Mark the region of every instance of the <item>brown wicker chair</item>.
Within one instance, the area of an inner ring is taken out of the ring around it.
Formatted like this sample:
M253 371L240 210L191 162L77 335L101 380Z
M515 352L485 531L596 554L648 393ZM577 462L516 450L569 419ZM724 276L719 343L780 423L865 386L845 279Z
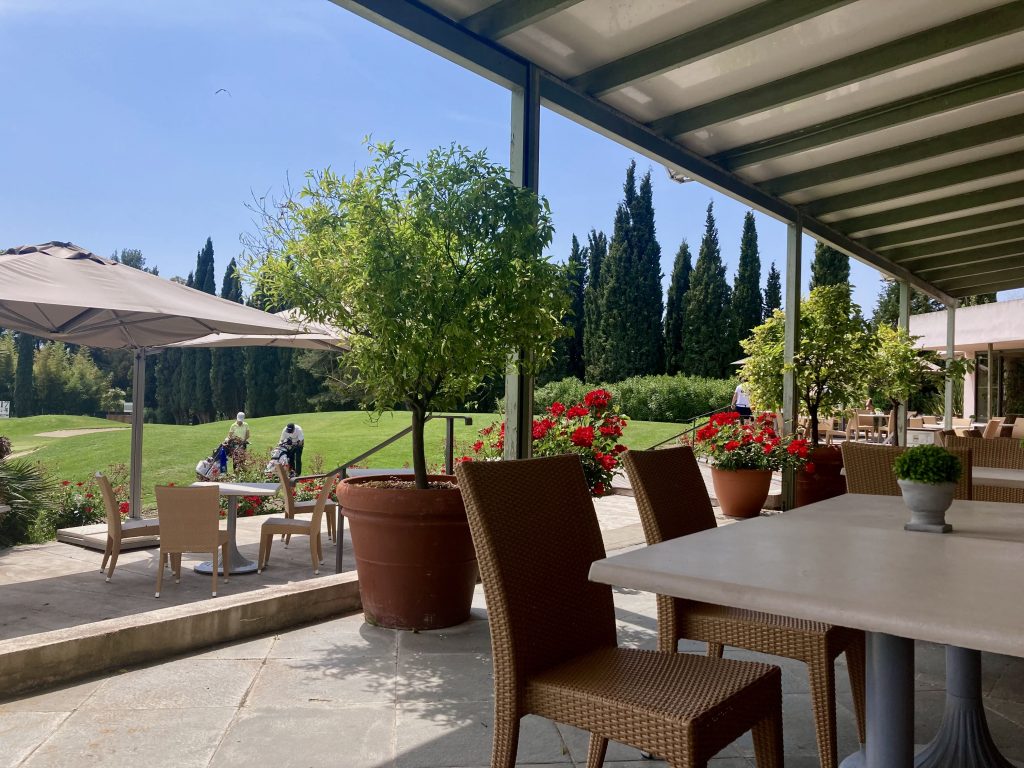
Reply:
M900 446L858 445L844 444L842 448L844 468L846 475L848 493L898 496L902 494L892 469L895 458L908 448ZM972 499L972 458L971 451L951 447L951 442L964 438L946 437L944 447L960 458L963 470L954 493L955 499Z
M106 569L106 581L110 582L118 560L123 540L149 536L158 536L160 531L159 519L134 519L122 520L119 506L109 479L101 473L97 472L95 478L101 491L107 520L107 539L100 570L102 574Z
M782 767L781 674L777 666L618 647L611 588L587 580L592 562L605 556L600 530L578 457L567 455L520 461L462 463L456 468L476 549L488 607L494 664L494 729L491 768L513 768L517 751L520 718L535 714L591 731L588 768L602 766L609 738L662 757L674 766L706 766L708 759L748 730L752 730L759 767Z
M1024 470L1024 451L1019 440L1004 438L982 438L951 436L945 438L945 446L955 450L970 451L972 466L983 466ZM972 488L973 498L980 501L993 501L1011 503L1024 503L1024 489L1011 488L980 485Z
M798 660L807 663L821 765L825 768L838 766L836 727L836 701L834 660L842 653L846 653L860 741L864 743L864 633L859 631L831 625L658 595L659 650L676 651L680 638L708 642L708 655L721 656L725 645ZM701 472L690 447L677 447L650 451L629 451L622 455L634 491L647 543L652 544L716 527L717 523Z

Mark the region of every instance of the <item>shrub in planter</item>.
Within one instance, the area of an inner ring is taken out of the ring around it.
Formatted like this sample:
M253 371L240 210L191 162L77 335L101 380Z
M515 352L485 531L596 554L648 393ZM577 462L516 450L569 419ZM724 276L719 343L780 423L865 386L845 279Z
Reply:
M945 511L951 505L957 481L962 473L961 459L937 445L921 445L909 449L898 456L893 463L893 471L901 488L904 500L912 514L906 529L933 532L948 532L953 527L945 523Z

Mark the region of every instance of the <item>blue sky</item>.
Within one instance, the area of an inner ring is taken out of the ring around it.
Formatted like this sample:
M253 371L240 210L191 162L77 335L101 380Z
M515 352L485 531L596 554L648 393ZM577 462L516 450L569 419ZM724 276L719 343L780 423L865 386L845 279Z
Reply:
M240 253L239 234L253 227L244 204L253 194L278 191L288 178L298 186L306 170L329 165L342 174L366 162L363 136L393 140L417 154L452 141L487 150L494 161L508 163L510 95L506 90L323 0L181 0L171 3L130 0L0 0L0 41L5 117L0 123L3 181L0 191L0 247L67 239L105 256L120 248L136 247L167 276L188 274L207 235L214 240L218 285L228 260ZM640 172L652 168L657 226L666 283L679 242L686 237L696 258L708 200L713 200L730 282L735 274L744 206L695 183L673 184L662 167L547 110L541 125L541 191L550 200L556 231L551 253L560 262L567 256L571 237L597 227L609 233L626 166L635 156ZM758 213L763 283L770 261L785 262L785 225ZM854 298L871 314L880 284L877 271L853 261ZM814 243L805 238L805 276Z

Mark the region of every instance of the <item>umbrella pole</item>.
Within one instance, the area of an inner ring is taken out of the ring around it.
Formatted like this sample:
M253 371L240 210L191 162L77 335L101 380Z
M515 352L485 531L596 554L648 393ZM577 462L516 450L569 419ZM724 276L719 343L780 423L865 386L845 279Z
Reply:
M142 517L141 495L142 479L142 450L146 373L146 348L134 348L131 432L131 445L129 495L130 517L137 519Z

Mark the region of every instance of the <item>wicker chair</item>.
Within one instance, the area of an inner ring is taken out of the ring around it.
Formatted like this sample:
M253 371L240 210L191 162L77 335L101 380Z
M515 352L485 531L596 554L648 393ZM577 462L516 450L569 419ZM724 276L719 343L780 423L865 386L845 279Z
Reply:
M100 489L104 504L107 522L107 539L100 570L102 574L106 569L106 581L110 582L118 560L123 540L151 536L158 536L160 532L159 520L151 519L134 519L122 520L119 506L109 479L101 473L97 472L95 478Z
M842 450L848 493L897 496L903 495L892 469L895 458L908 448L899 446L860 445L844 444ZM972 451L952 447L951 442L964 438L946 437L944 447L960 458L963 470L954 493L955 499L972 499Z
M972 466L983 466L1024 470L1024 450L1017 439L997 438L982 439L970 437L948 436L945 440L946 447L961 451L967 451L971 454ZM973 498L980 501L993 501L1011 503L1024 503L1024 489L978 485L972 489Z
M605 556L600 530L578 457L565 455L521 461L462 463L456 469L478 558L488 608L494 665L494 720L492 768L513 768L517 751L520 719L531 713L591 731L587 767L602 766L609 738L658 755L674 766L705 766L710 758L745 732L751 729L759 767L782 767L781 674L777 666L618 647L611 588L587 580L592 562Z
M676 651L680 638L708 642L708 655L721 656L725 645L803 661L808 667L820 760L823 768L833 768L838 765L836 729L835 657L846 652L860 740L864 743L864 635L861 631L808 621L658 595L659 650ZM716 521L703 478L691 447L677 447L659 450L626 452L622 457L636 497L647 543L652 544L716 527Z
M294 519L297 514L305 512L314 512L318 500L298 501L294 498L294 489L297 481L291 478L285 466L279 464L274 466L278 474L278 479L281 485L282 494L285 504L285 518ZM325 500L324 515L327 525L327 533L330 540L337 542L337 526L341 520L338 514L338 504L329 498ZM307 479L321 477L324 485L334 481L334 475L330 476L308 476ZM290 542L290 534L281 535L287 546Z

